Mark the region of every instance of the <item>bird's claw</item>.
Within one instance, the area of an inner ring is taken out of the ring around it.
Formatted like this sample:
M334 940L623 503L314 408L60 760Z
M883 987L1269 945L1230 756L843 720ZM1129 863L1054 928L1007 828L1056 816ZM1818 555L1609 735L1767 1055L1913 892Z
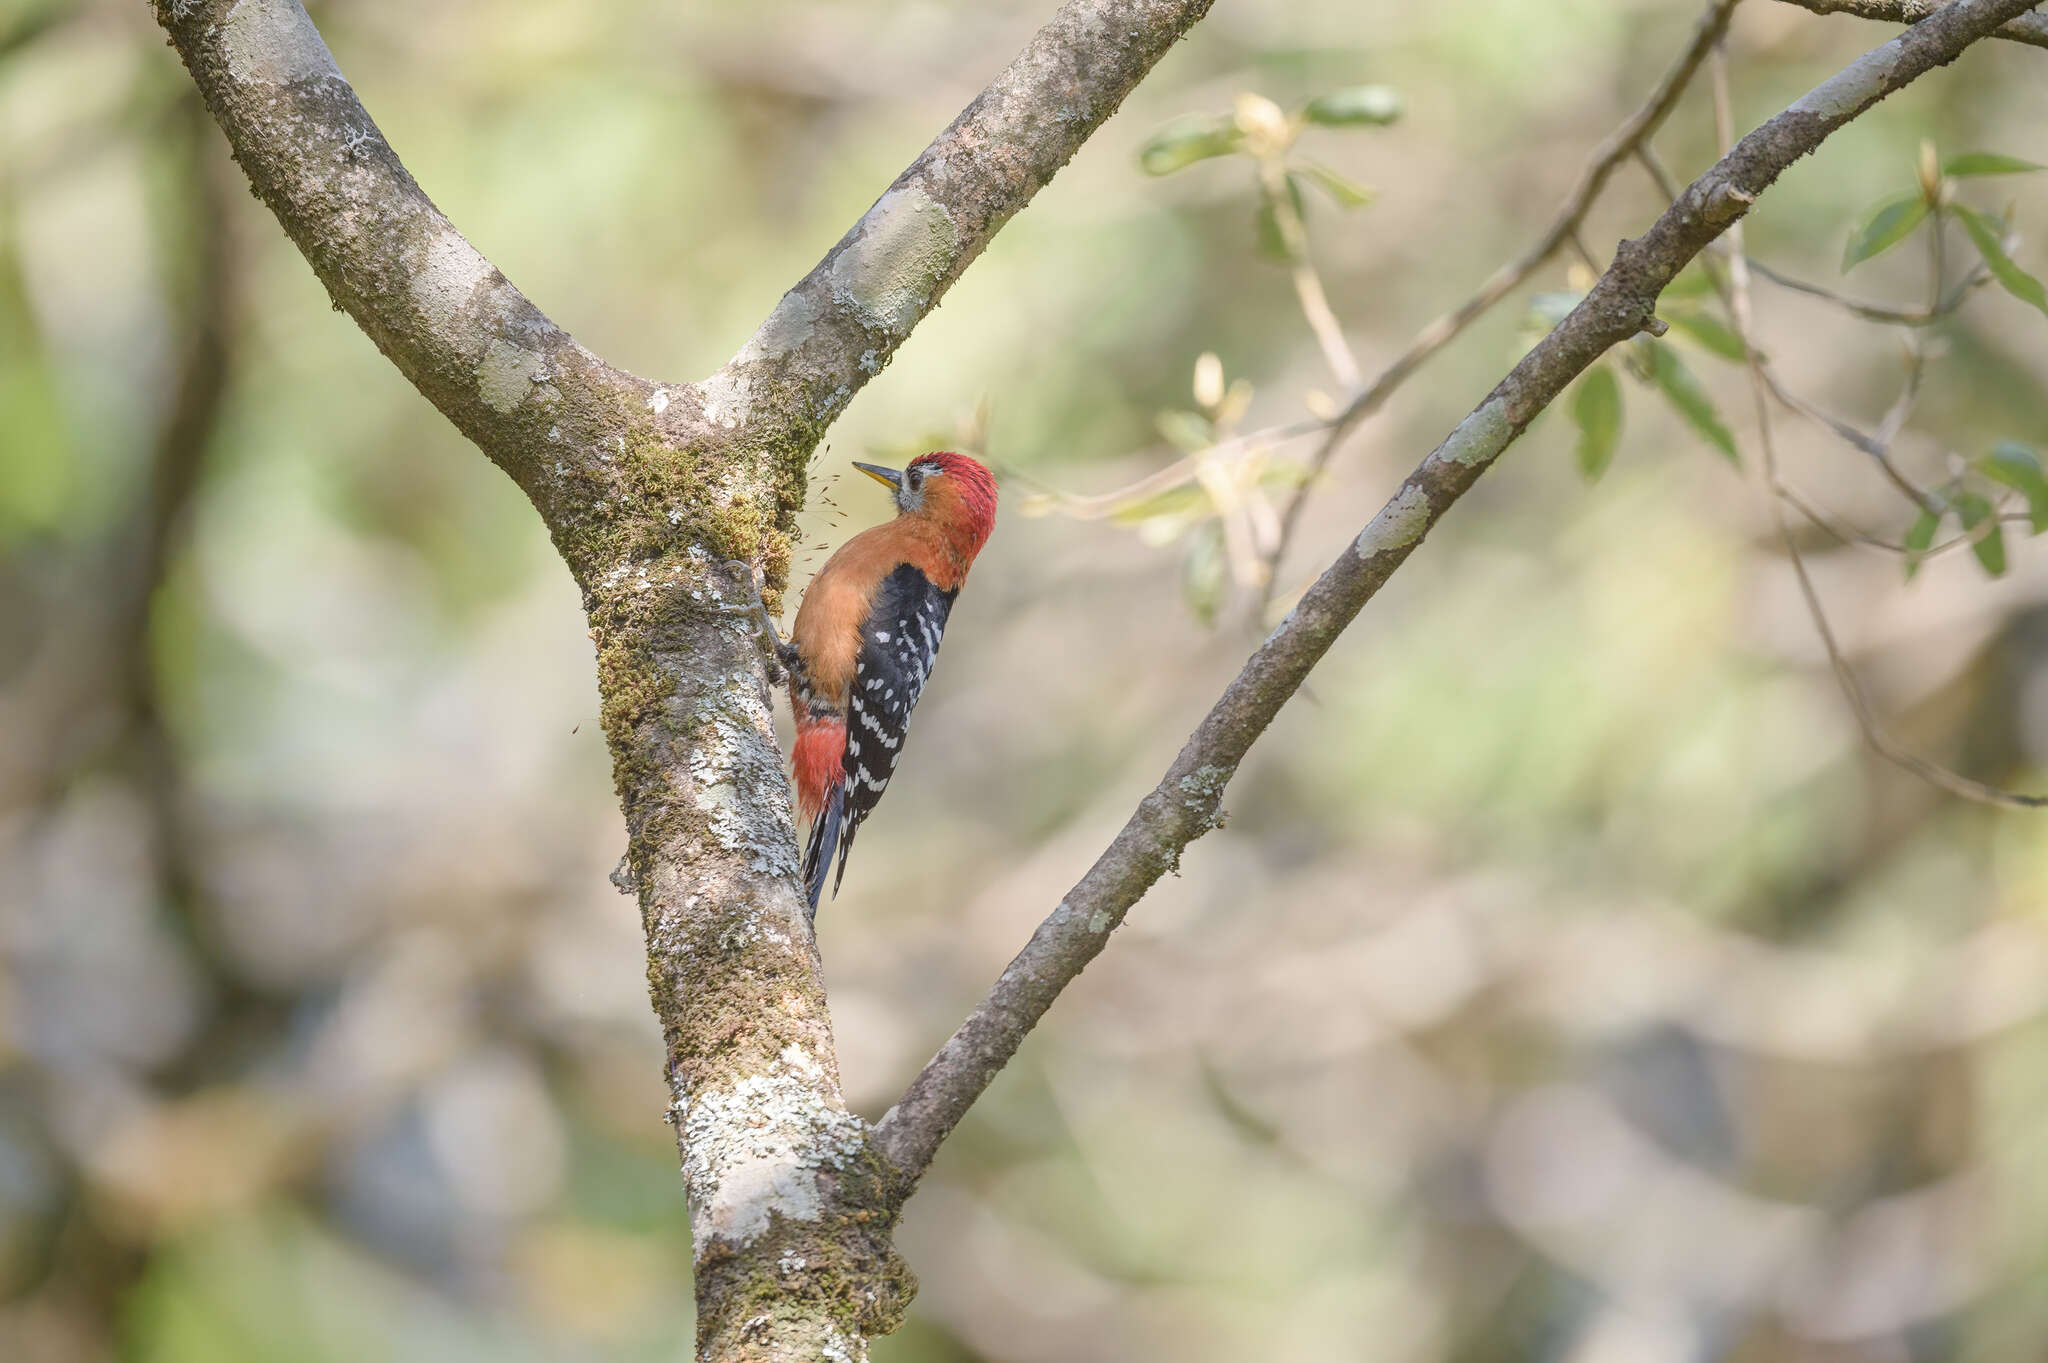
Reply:
M755 626L755 638L764 658L770 684L781 684L785 674L785 658L790 650L783 642L762 597L760 570L746 560L727 560L724 566L734 574L752 596L752 601L739 603L723 603L717 608L719 613L750 616Z

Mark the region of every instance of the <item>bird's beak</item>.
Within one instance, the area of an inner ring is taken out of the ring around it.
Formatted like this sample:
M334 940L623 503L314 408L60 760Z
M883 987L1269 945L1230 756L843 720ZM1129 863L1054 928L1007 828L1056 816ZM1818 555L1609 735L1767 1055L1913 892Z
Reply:
M902 471L855 461L852 467L895 490L902 488L903 475Z

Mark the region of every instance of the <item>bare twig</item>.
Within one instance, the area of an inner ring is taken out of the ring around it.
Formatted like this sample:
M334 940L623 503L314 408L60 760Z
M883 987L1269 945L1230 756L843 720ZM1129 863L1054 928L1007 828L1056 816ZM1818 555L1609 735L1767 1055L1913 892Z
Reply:
M1979 288L1991 282L1991 273L1980 264L1929 305L1918 309L1900 309L1852 298L1777 270L1760 261L1751 260L1752 273L1780 287L1824 300L1865 320L1909 327L1924 327L1948 318Z
M1958 55L1965 47L2026 8L2026 0L1963 0L1858 61L1758 128L1682 194L1642 237L1622 243L1611 266L1584 299L1424 461L1255 653L1109 847L1038 929L982 1002L932 1059L875 1131L875 1142L909 1183L922 1174L940 1144L1068 983L1099 953L1132 904L1178 861L1187 844L1219 823L1222 792L1249 748L1343 630L1448 510L1537 415L1610 347L1639 332L1652 315L1657 297L1683 267L1741 215L1784 169L1883 97Z
M1269 559L1272 569L1259 609L1270 601L1273 583L1294 537L1306 501L1345 438L1388 399L1423 364L1530 277L1563 246L1574 241L1585 218L1616 169L1661 125L1724 30L1739 0L1713 0L1705 8L1684 51L1664 75L1645 103L1596 149L1542 236L1521 256L1496 270L1465 303L1428 325L1412 339L1407 349L1381 371L1365 389L1352 395L1310 459L1309 472L1281 512L1279 536Z
M1845 14L1873 20L1911 24L1922 21L1940 9L1949 0L1784 0L1820 15ZM2048 14L2030 13L2022 15L2000 28L1993 36L2048 49Z
M1198 457L1190 454L1167 466L1110 492L1099 494L1074 494L1044 485L1027 470L1004 467L1001 472L1007 478L1032 485L1045 507L1056 507L1061 514L1078 520L1098 520L1112 517L1156 495L1187 484L1195 479ZM1270 450L1326 431L1326 421L1307 419L1283 426L1271 427L1223 440L1201 452L1200 458L1229 460L1260 450Z
M1801 552L1784 516L1772 415L1773 385L1767 377L1761 354L1751 340L1754 331L1750 300L1750 278L1740 223L1726 234L1730 275L1732 323L1748 355L1748 371L1771 518L1793 569L1802 597L1843 695L1848 701L1867 745L1884 759L1944 791L1979 803L2016 808L2048 808L2048 797L2015 793L1966 777L1906 749L1890 736L1869 700L1841 648ZM1715 61L1716 114L1725 146L1728 139L1728 109L1724 56L1717 50ZM1941 285L1941 247L1934 249L1934 289L1938 296Z
M1843 695L1847 699L1866 743L1882 758L1938 788L1959 797L1994 806L2034 809L2048 807L2048 795L2031 795L2002 789L1961 775L1902 746L1889 734L1861 686L1837 639L1802 554L1783 517L1777 497L1771 497L1772 517L1797 581L1803 599ZM1752 367L1759 435L1767 476L1775 483L1777 476L1775 444L1771 431L1767 391ZM1941 548L1968 542L1969 536L1960 536Z
M1286 169L1279 157L1265 157L1259 162L1262 185L1289 260L1291 276L1302 312L1340 388L1349 393L1361 384L1361 372L1310 257L1305 226L1288 187Z

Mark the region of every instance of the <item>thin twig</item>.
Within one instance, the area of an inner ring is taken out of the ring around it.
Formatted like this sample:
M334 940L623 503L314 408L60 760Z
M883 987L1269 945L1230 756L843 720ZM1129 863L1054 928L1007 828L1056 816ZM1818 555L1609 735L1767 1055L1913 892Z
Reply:
M1762 356L1751 340L1754 332L1750 301L1750 277L1741 226L1738 222L1725 235L1730 276L1732 324L1745 349L1764 475L1770 492L1764 497L1781 543L1792 566L1803 599L1842 692L1849 703L1866 743L1882 758L1938 788L1962 798L1999 807L2048 808L2048 797L2013 792L1964 776L1906 749L1888 734L1841 648L1802 554L1786 520L1780 498L1777 451L1772 422L1773 386L1766 377ZM1729 142L1725 55L1717 48L1714 59L1716 118L1724 148ZM1938 293L1941 279L1937 271L1934 287Z
M1766 355L1756 354L1752 360L1762 371L1760 376L1773 397L1788 408L1830 431L1848 444L1870 457L1893 487L1920 511L1934 510L1938 506L1931 493L1914 482L1901 471L1891 457L1890 442L1867 434L1852 424L1832 415L1785 385ZM1907 391L1913 391L1918 379L1909 377ZM1892 412L1900 411L1899 404L1895 403Z
M1294 537L1308 496L1346 437L1381 406L1423 364L1530 277L1574 237L1617 167L1662 124L1722 32L1739 0L1713 0L1703 11L1688 45L1665 74L1646 102L1596 149L1542 236L1521 256L1496 270L1465 303L1428 325L1412 339L1407 349L1378 374L1369 386L1352 397L1311 458L1309 471L1281 513L1279 536L1269 560L1273 570L1257 607L1261 614L1270 602L1273 583Z
M2048 796L2012 792L1959 774L1903 747L1889 735L1868 699L1839 645L1802 555L1786 523L1777 498L1769 498L1772 517L1795 574L1804 603L1823 644L1838 685L1850 706L1866 742L1879 756L1936 787L1959 797L1994 806L2034 809L2048 807ZM1768 396L1760 379L1752 369L1759 433L1768 477L1776 478L1776 455L1770 431Z
M1344 391L1354 391L1361 382L1360 370L1309 254L1306 229L1289 187L1285 165L1277 155L1262 156L1259 165L1262 188L1289 261L1293 282L1302 311L1337 382Z
M1950 290L1936 298L1930 305L1916 309L1901 309L1852 298L1777 270L1760 261L1751 260L1752 273L1782 288L1821 299L1865 320L1914 328L1929 326L1949 317L1979 288L1992 281L1989 270L1979 264Z
M1115 516L1146 499L1194 481L1198 458L1229 459L1260 449L1270 449L1323 432L1328 423L1309 418L1283 426L1265 428L1219 442L1195 455L1186 455L1166 467L1110 492L1099 494L1075 494L1053 488L1036 479L1029 471L1003 465L998 470L1004 478L1032 484L1041 500L1057 506L1062 514L1078 520L1099 520Z

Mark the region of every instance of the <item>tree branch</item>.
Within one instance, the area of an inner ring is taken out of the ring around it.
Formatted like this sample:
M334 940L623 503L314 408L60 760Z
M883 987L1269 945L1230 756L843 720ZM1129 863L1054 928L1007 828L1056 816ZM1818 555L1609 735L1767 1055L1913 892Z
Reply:
M557 466L594 467L622 396L632 398L649 385L600 361L540 312L449 223L412 178L358 100L299 0L154 0L154 10L259 195L315 270L336 306L348 314L420 392L525 488L553 524L568 508Z
M706 416L727 428L757 422L771 442L794 435L806 448L875 374L995 234L1075 153L1167 50L1207 12L1213 0L1070 0L1020 54L902 174L806 277L785 295L744 348L707 385Z
M1921 22L1945 6L1948 0L1783 0L1815 13L1823 15L1846 14L1873 20L1911 24ZM2048 14L2028 13L2020 16L1999 28L1992 36L2048 49Z
M1883 97L1938 66L2029 7L2029 0L1959 0L1854 63L1755 130L1687 189L1642 237L1621 243L1613 263L1582 301L1420 465L1249 661L1103 855L1037 930L984 1000L932 1059L876 1130L875 1141L908 1182L920 1177L939 1145L1067 984L1099 953L1132 904L1163 874L1176 867L1187 843L1219 824L1221 793L1248 749L1344 629L1448 510L1537 415L1606 350L1644 328L1663 289L1692 258L1737 220L1787 167Z
M1596 149L1541 237L1517 259L1501 267L1465 302L1424 329L1364 390L1351 395L1345 408L1329 428L1310 460L1310 469L1281 514L1279 536L1268 559L1269 570L1259 603L1261 610L1270 598L1309 495L1346 437L1388 399L1425 362L1530 277L1564 245L1572 241L1615 170L1649 139L1663 123L1726 28L1738 0L1712 0L1701 16L1685 49L1668 70L1643 105Z

